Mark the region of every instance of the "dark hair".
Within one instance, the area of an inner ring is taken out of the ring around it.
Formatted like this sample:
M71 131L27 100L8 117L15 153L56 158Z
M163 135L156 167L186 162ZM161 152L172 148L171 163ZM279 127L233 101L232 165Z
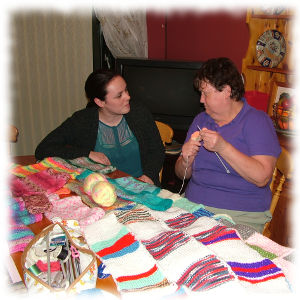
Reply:
M210 59L203 63L200 69L197 73L194 80L194 86L198 91L202 81L207 82L213 85L218 91L222 91L226 85L231 86L231 93L230 97L236 99L238 102L243 97L245 92L244 85L241 74L239 72L232 61L229 58L222 57Z
M87 105L88 106L96 106L94 99L97 98L101 100L105 100L105 99L107 92L106 88L110 81L114 78L121 75L111 70L98 69L98 70L93 71L88 77L85 83L85 92L87 97L89 101Z

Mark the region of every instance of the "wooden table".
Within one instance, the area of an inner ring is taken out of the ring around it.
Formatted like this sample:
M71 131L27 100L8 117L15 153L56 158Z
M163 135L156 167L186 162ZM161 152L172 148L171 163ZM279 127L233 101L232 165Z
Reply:
M97 279L96 286L98 288L104 290L113 294L117 296L120 296L115 283L111 276L107 277L109 278L103 279ZM41 221L28 225L31 231L36 235L40 233L44 228L52 224L45 216ZM24 283L24 279L23 270L21 264L21 257L23 252L17 252L11 254L11 256L21 277ZM34 164L36 162L34 156L23 156L19 157L16 157L12 160L16 163L24 165ZM118 170L117 170L107 175L113 179L128 176L128 174ZM97 258L98 265L100 264L100 260Z

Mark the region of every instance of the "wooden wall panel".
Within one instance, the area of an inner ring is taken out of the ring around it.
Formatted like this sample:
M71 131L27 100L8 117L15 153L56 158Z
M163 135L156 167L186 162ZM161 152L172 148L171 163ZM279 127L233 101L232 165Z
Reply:
M293 19L293 15L291 11L287 11L279 15L268 15L258 14L253 10L249 10L247 16L247 22L250 34L248 49L242 64L242 70L245 80L245 87L247 91L252 90L256 90L270 94L270 92L272 81L288 82L289 84L293 85L295 78L295 71L293 61L293 28L294 24ZM283 34L286 44L286 53L284 58L276 68L264 68L258 61L256 55L256 43L260 36L267 30L272 30L274 29L279 31Z

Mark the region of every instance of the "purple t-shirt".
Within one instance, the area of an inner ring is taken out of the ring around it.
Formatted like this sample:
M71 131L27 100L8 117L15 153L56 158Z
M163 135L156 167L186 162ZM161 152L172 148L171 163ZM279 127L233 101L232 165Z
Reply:
M259 212L264 211L269 209L272 195L268 184L264 187L258 187L244 179L221 157L222 161L230 171L228 175L224 167L214 152L209 151L201 146L193 164L193 171L192 176L185 191L185 195L190 201L217 208L244 211ZM248 156L261 155L268 155L278 157L281 151L277 136L272 122L269 116L264 112L251 107L243 98L244 104L238 115L229 123L220 127L215 122L206 112L202 112L195 117L187 133L186 142L189 139L192 133L198 130L197 124L201 128L205 128L219 132L222 137L240 151Z

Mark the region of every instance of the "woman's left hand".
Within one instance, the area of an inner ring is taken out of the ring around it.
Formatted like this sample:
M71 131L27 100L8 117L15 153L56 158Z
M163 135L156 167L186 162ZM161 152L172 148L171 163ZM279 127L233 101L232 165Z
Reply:
M146 183L153 184L155 183L148 177L149 176L143 175L139 177L138 178L138 179Z
M208 150L211 151L218 152L222 151L225 147L227 142L223 139L223 138L218 132L210 130L206 128L203 128L201 131L199 136L203 146Z

